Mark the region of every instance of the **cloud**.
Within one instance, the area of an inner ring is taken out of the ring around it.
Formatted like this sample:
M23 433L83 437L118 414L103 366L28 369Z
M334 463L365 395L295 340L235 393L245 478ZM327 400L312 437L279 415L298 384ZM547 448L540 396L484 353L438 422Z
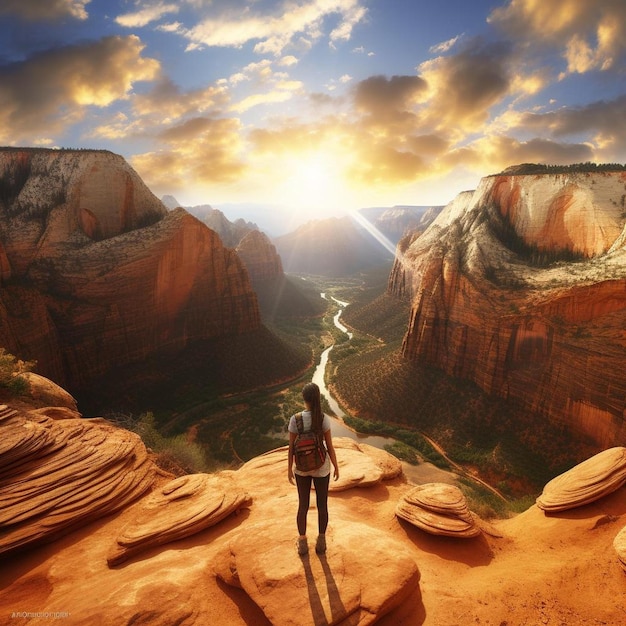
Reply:
M411 110L423 97L427 89L427 83L421 78L417 76L393 76L389 78L380 75L376 75L359 82L356 86L354 92L354 103L357 110L368 115L372 123L385 125L398 120L407 116L412 116Z
M265 104L274 104L284 102L292 98L292 92L288 90L283 90L281 91L273 91L265 93L251 95L232 105L231 110L238 113L242 113L254 107Z
M562 75L574 73L584 73L594 70L605 71L611 69L621 71L626 55L626 3L620 0L594 0L590 2L582 0L561 0L557 3L541 2L534 0L511 0L507 5L497 8L490 14L488 21L505 32L528 51L538 47L552 47L559 51L566 62L567 70Z
M486 43L477 38L465 46L463 50L453 56L439 57L422 63L418 69L422 78L428 85L428 113L429 123L435 128L455 129L463 133L479 131L489 118L491 107L501 102L508 94L511 86L510 71L508 65L511 53L510 48L504 43Z
M0 66L0 140L15 142L42 132L50 135L81 119L85 113L85 107L105 107L120 99L127 97L135 82L153 80L159 75L160 65L156 60L142 57L143 45L136 36L122 37L108 37L95 42L59 48L36 54L22 62Z
M143 117L150 116L156 116L163 123L169 123L191 114L196 114L211 111L218 111L229 104L229 95L226 88L221 86L212 86L183 92L170 78L164 77L159 79L151 90L143 94L133 96L132 101L133 109L136 114Z
M429 48L429 52L433 54L443 54L447 52L454 47L463 35L462 34L454 37L448 40L435 45Z
M239 156L242 150L239 121L234 119L197 117L186 121L161 132L159 138L164 144L163 150L136 155L131 159L131 163L152 190L157 194L168 193L188 189L192 180L194 185L200 187L233 182L238 180L244 175L245 165Z
M558 139L588 135L598 151L604 154L606 160L622 159L626 149L626 94L615 99L607 101L601 100L578 107L563 108L544 113L524 112L509 116L509 129L513 131L526 130L541 136L551 136Z
M270 54L279 56L290 43L295 45L303 39L310 44L322 38L329 18L335 18L337 23L328 36L330 44L349 40L354 26L364 19L367 10L362 6L362 0L309 0L298 4L286 2L271 4L272 12L262 13L259 5L249 5L243 10L226 10L219 16L206 19L184 32L184 36L190 40L189 48L208 47L240 47L255 41L254 51L260 54Z
M56 20L68 17L80 20L85 20L89 17L85 8L92 0L3 0L0 4L0 15L5 14L11 14L27 20Z
M494 173L512 165L531 162L536 163L565 164L580 162L585 162L593 160L593 150L591 146L581 143L570 143L558 142L542 138L534 138L528 141L521 141L513 137L498 135L488 135L477 140L467 146L452 150L442 159L441 166L449 171L456 167L466 167L481 173Z
M129 28L134 28L143 27L152 22L158 20L165 15L179 12L179 7L174 4L164 4L162 1L155 4L148 4L137 12L121 15L116 18L115 22L124 27Z

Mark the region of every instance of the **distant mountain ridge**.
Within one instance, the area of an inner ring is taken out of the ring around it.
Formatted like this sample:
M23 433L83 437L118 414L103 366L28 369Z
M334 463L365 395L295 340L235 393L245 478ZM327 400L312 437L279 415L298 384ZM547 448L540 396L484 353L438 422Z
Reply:
M236 248L245 235L252 231L256 231L260 230L258 226L252 222L248 222L240 218L232 222L225 216L223 212L207 204L205 205L188 206L184 207L187 211L198 218L218 234L225 246L232 248ZM168 208L173 209L181 206L173 196L166 195L161 199Z

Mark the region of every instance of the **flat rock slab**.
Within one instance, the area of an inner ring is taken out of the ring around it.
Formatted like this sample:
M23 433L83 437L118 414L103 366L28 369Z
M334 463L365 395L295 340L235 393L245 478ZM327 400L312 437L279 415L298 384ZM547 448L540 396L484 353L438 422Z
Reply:
M479 535L481 531L468 507L465 497L458 487L443 483L428 483L413 488L400 499L396 507L396 516L431 534L463 538L470 538Z
M322 624L361 626L373 623L415 593L419 585L419 574L417 566L401 544L383 533L361 524L336 522L327 538L328 548L325 556L314 553L313 539L308 556L297 557L295 537L285 532L283 525L273 523L249 525L239 531L216 556L214 562L215 574L226 583L244 590L259 607L274 626L316 626Z
M546 512L557 512L585 505L613 492L626 483L626 447L613 447L597 454L556 477L546 484L541 495L536 500L537 506Z
M16 412L1 420L2 437L0 445L0 554L40 542L49 541L74 528L88 523L124 507L143 494L152 486L156 476L156 468L149 458L144 444L136 434L115 427L103 420L71 419L63 412L64 419L57 420L40 413L24 413Z
M192 535L217 524L228 516L251 503L251 499L246 492L241 489L234 478L234 472L225 471L215 474L196 474L183 476L167 483L158 489L139 505L139 510L134 520L125 526L117 538L107 557L108 566L117 565L134 555L154 546L164 544Z

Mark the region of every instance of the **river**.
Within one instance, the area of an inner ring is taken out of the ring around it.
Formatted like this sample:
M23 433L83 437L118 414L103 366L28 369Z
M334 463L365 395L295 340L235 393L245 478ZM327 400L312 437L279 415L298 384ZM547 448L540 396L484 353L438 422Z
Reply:
M334 437L348 437L360 443L365 443L381 449L393 444L396 440L388 437L362 434L348 427L342 419L345 415L335 398L331 394L326 385L325 378L329 355L335 345L331 345L322 352L319 363L314 372L312 381L317 384L336 417L331 417L331 431ZM420 484L431 482L455 483L458 478L457 474L437 468L433 463L425 462L415 465L403 462L404 475L413 483ZM335 326L347 335L352 340L353 334L339 321L343 310L349 303L341 301L331 297L334 302L338 304L340 308L333 319ZM326 293L321 293L321 297L328 300Z

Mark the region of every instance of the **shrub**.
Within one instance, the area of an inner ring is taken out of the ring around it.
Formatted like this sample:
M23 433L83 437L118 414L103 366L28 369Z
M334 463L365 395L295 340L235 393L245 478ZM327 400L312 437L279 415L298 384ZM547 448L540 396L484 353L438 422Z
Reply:
M156 462L159 467L176 474L182 474L197 473L210 471L205 452L201 445L195 442L190 442L184 434L171 437L163 436L158 430L155 424L155 418L153 412L148 412L141 415L139 420L130 428L141 437L144 443L156 456Z
M12 393L19 394L23 394L27 392L29 386L27 380L21 375L29 371L34 367L35 362L24 361L7 352L4 348L0 348L0 386L9 389Z

